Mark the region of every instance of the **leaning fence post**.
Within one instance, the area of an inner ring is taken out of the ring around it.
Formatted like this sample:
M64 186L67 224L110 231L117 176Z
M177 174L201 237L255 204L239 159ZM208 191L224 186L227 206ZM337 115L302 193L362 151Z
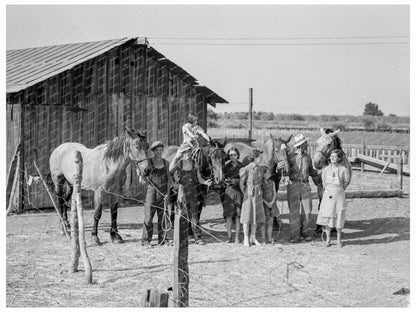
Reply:
M184 193L183 186L179 184L177 209L175 212L174 235L174 263L173 270L174 276L173 297L174 307L188 307L189 303L189 279L188 256L188 227L187 216L188 216L186 203L184 201Z
M76 190L74 185L73 193L71 199L71 256L69 272L73 273L78 271L78 264L80 253L79 241L78 230L78 222L76 202L75 194Z
M42 177L42 175L35 161L33 162L34 166L37 171L40 178L46 190L55 209L60 219L61 225L67 238L70 239L69 232L68 234L67 228L63 219L63 217L60 212L50 191L47 184ZM72 208L72 202L71 204L71 210Z
M92 281L92 269L91 265L86 248L85 232L83 214L83 209L81 197L81 191L82 173L83 161L81 153L77 150L75 153L75 164L76 172L74 178L74 184L73 197L75 198L77 219L78 219L78 226L79 234L78 238L79 240L78 245L83 261L85 273L85 282L91 285Z

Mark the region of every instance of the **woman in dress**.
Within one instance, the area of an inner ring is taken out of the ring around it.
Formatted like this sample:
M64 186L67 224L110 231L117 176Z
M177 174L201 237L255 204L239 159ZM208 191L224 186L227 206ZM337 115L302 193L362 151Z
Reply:
M345 189L350 181L350 176L348 168L342 165L344 155L341 150L337 149L332 151L330 155L330 164L322 170L322 176L324 191L320 209L317 220L317 224L325 226L326 240L325 244L328 248L330 245L330 236L331 228L336 228L337 232L337 245L342 248L341 236L345 221L346 211Z

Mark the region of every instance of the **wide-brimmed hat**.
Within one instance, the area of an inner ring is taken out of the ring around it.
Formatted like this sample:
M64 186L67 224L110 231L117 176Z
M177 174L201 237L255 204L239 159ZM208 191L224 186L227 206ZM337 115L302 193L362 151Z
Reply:
M306 138L303 134L299 134L295 136L294 141L294 147L297 147L301 145L309 139L310 138Z
M153 142L153 143L150 148L151 151L152 149L152 151L158 147L164 147L163 143L161 142L163 141L157 141Z

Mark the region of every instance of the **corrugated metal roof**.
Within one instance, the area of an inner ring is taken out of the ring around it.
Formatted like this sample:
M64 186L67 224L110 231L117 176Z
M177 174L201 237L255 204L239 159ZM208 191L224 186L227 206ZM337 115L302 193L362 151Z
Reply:
M137 40L129 38L118 39L92 42L81 43L60 45L26 49L8 50L6 55L7 61L6 78L7 76L7 93L14 93L24 89L46 79L62 72L112 49L130 40Z
M147 44L146 38L126 38L110 40L92 42L69 44L43 47L11 50L7 50L7 93L14 93L25 89L39 82L56 75L125 43L131 40L137 41L138 43ZM228 103L227 101L208 88L197 84L197 80L191 75L179 66L169 60L162 54L150 46L147 54L152 57L158 62L180 78L195 87L197 91L203 93L210 104L215 106L215 103Z

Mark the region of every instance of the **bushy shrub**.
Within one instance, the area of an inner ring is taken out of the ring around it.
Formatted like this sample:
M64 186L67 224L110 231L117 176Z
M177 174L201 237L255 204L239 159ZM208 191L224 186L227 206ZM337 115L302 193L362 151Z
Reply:
M385 123L381 122L382 123L377 123L376 127L376 131L391 131L392 129L392 127Z
M367 118L363 119L364 128L367 130L374 130L375 124L375 120L370 118Z
M207 123L207 127L212 128L219 128L219 127L218 123L212 120L208 120Z

